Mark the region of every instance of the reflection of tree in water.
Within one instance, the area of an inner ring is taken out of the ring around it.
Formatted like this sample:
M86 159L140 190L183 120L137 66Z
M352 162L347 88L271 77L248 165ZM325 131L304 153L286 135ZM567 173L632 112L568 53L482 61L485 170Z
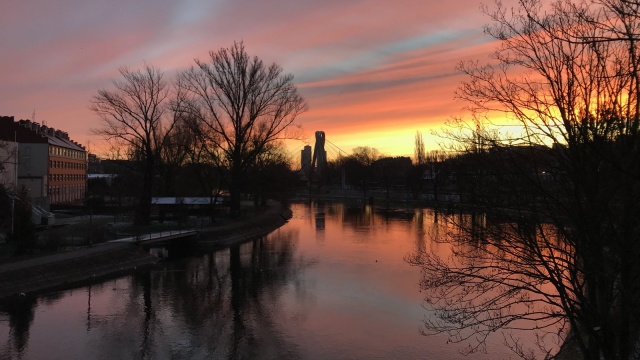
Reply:
M356 229L359 231L370 232L378 230L381 227L389 228L392 223L396 226L404 224L408 230L412 228L417 216L415 209L401 206L396 206L387 204L375 205L370 204L346 205L345 203L342 215L342 223L344 228L351 229Z
M488 337L497 332L503 335L506 343L519 355L526 358L534 358L555 353L568 325L560 306L567 296L558 292L554 282L571 280L567 264L572 254L570 249L557 240L557 231L544 224L495 218L477 212L466 214L440 214L437 232L432 233L430 245L425 246L418 241L416 252L407 259L411 264L420 266L423 274L420 284L421 289L425 294L425 307L430 311L424 322L426 333L443 333L448 335L450 341L465 344L469 352L483 349L487 344Z
M320 211L318 211L315 215L315 227L318 232L321 232L325 230L325 225L326 227L325 220L325 213Z
M6 340L6 344L0 348L0 358L4 359L17 358L22 358L24 352L28 347L29 333L34 317L35 309L39 303L45 305L54 303L62 297L61 292L56 292L38 297L28 296L16 296L0 301L0 314L5 314L8 318L8 329L9 333Z
M410 223L415 220L415 219L418 214L415 213L414 209L393 207L386 206L382 208L375 208L374 210L376 214L382 218L386 222L397 221L403 223Z
M0 313L8 314L9 335L6 340L6 344L4 344L0 353L2 359L22 358L23 352L27 347L29 336L29 331L34 318L34 313L37 301L34 297L27 297L22 296L8 299L0 303Z
M319 208L321 207L326 215L330 217L334 217L338 216L342 213L344 205L342 202L334 202L320 201L322 202L318 202L319 206Z
M106 334L100 337L102 353L130 358L155 358L160 357L183 358L274 359L298 357L292 345L288 344L277 324L283 315L280 299L287 285L303 286L302 282L294 281L309 263L295 256L294 246L297 239L296 232L280 230L267 237L225 250L167 264L161 271L147 273L131 278L131 289L120 321L112 320L99 329Z
M418 210L414 208L398 206L393 204L386 203L384 206L374 208L375 215L381 219L378 222L383 224L387 229L391 229L393 227L397 228L400 226L404 226L404 232L410 233L414 231L414 227L416 223L420 222L419 227L424 219L423 209ZM421 228L417 228L418 232L420 232Z
M345 204L343 208L342 217L343 227L346 228L368 231L372 231L375 223L375 216L372 205L367 204Z

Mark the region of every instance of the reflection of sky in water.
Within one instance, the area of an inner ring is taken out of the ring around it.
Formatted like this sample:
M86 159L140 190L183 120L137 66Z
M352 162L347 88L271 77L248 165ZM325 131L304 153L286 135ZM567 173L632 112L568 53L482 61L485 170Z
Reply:
M459 353L460 345L448 344L445 336L424 337L419 334L420 322L427 313L421 306L423 294L417 289L421 271L408 265L403 258L421 245L437 249L428 239L428 233L432 231L433 215L432 211L382 209L359 205L326 204L295 205L293 219L266 240L246 244L238 248L186 259L173 260L149 272L38 298L32 321L25 326L26 344L21 357L32 359L99 358L103 359L140 358L381 359L396 358L469 359ZM21 355L11 332L8 312L3 308L0 317L0 358L17 358ZM489 354L474 354L472 359L516 358L501 345L502 338L499 334L490 344Z

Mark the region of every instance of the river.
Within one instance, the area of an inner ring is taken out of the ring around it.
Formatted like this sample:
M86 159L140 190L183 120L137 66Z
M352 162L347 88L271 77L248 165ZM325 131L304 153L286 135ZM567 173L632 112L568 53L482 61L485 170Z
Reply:
M5 359L434 359L517 359L502 343L502 337L498 335L489 339L486 353L461 354L464 345L447 343L447 335L420 335L421 324L428 311L422 307L423 295L419 289L420 269L409 265L404 259L419 247L428 246L430 233L434 225L434 211L429 209L373 207L359 203L348 205L338 202L313 202L292 204L293 217L287 224L265 238L228 249L176 258L169 257L160 267L83 287L56 292L3 304L0 308L0 358Z

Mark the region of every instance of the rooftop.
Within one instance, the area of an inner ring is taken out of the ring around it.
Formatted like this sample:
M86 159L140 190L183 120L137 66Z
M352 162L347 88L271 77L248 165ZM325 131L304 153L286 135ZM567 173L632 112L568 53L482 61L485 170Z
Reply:
M19 143L48 143L54 146L62 147L79 151L85 151L84 146L70 139L68 133L57 129L28 120L23 120L15 121L13 116L0 116L0 140L11 141L15 141Z

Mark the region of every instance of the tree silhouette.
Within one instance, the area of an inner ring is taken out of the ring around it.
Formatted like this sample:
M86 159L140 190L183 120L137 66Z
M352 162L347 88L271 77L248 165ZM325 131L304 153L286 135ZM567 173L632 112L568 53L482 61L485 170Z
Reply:
M113 80L113 90L101 89L92 99L91 108L100 118L102 122L102 127L95 129L94 133L103 137L120 150L124 149L129 158L140 164L143 181L135 219L136 224L140 225L149 224L152 193L160 155L171 134L176 121L175 112L171 111L170 96L170 90L166 82L162 71L148 64L141 70L134 71L124 67L119 70L123 80Z
M196 66L182 73L178 86L184 90L190 100L183 110L190 113L197 121L201 140L220 167L226 170L223 174L227 180L231 199L231 215L239 215L241 194L244 190L246 173L270 144L296 135L292 132L297 116L307 110L307 105L293 83L293 75L282 73L282 68L275 64L267 66L257 57L250 57L245 50L243 43L236 42L230 47L210 52L210 58L208 62L196 60Z
M501 44L493 55L494 63L482 66L476 61L462 63L458 69L469 78L459 88L457 96L469 104L474 121L456 120L456 129L445 134L462 143L467 166L477 170L467 172L475 190L471 201L482 210L468 217L448 217L446 229L438 240L449 242L456 257L449 259L424 251L417 254L410 260L424 269L423 288L427 291L426 304L436 311L439 320L427 323L427 331L448 332L455 341L472 341L472 350L483 344L487 335L499 329L541 328L560 335L561 340L570 339L585 359L627 359L636 356L633 351L638 334L636 305L640 299L638 255L640 175L638 32L640 22L638 1L618 0L596 0L584 2L525 0L512 10L498 4L496 10L484 9L493 22L485 30ZM490 119L498 113L523 131L498 135ZM534 357L514 338L508 338L516 352L523 357Z

